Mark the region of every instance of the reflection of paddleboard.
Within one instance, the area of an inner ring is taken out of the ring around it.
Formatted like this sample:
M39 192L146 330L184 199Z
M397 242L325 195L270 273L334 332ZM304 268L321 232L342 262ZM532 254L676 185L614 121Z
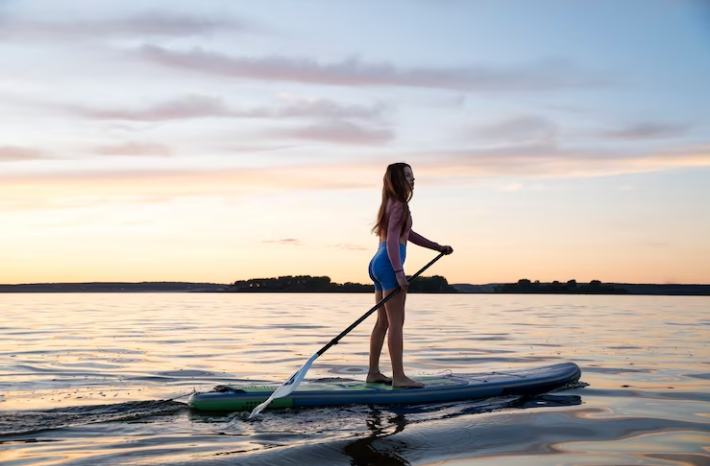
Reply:
M286 397L274 399L268 407L275 408L356 404L394 404L444 402L509 395L537 394L579 380L581 369L572 361L548 366L487 372L413 377L411 379L427 384L423 389L395 389L383 384L373 384L347 379L335 379L304 381L296 390ZM264 385L237 385L217 387L215 391L193 394L188 402L194 409L218 411L250 410L267 399L280 383Z

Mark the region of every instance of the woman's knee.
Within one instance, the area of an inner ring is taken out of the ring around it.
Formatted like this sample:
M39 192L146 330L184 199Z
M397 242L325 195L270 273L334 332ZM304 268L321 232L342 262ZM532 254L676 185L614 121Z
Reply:
M374 328L375 333L384 335L388 330L389 328L389 323L387 319L378 319L375 325L375 330Z

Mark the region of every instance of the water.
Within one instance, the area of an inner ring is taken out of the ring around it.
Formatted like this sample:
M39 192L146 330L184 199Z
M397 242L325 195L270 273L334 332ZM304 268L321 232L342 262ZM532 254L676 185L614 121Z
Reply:
M473 295L409 295L405 338L405 362L409 375L478 371L574 361L582 368L582 385L531 399L517 397L417 406L358 406L265 412L257 421L247 421L248 413L209 415L192 411L184 403L191 391L206 391L219 384L249 381L283 381L316 351L371 307L374 298L366 294L164 294L0 294L0 462L4 465L225 465L504 465L709 465L710 461L710 299L701 297ZM365 378L371 318L318 359L307 376ZM389 359L385 352L382 371L389 373Z

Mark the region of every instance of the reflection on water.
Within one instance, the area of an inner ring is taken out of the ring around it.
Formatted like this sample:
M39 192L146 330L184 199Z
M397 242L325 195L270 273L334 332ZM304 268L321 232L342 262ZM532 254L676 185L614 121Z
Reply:
M397 466L410 466L409 462L402 457L400 453L408 449L407 442L399 441L392 445L382 445L384 439L404 431L407 421L405 414L395 414L387 418L379 408L371 408L366 424L370 432L369 436L347 443L342 450L344 454L352 459L351 464L355 466L368 466L373 464Z
M421 444L417 435L410 436L396 435L402 433L408 425L420 423L448 420L484 413L489 413L504 409L527 409L547 407L580 405L583 401L579 395L539 395L532 397L512 397L483 400L474 402L428 405L392 407L386 410L376 407L370 407L366 423L369 435L346 444L341 451L351 459L352 466L388 465L395 466L408 466L412 464L404 457L418 449ZM448 440L443 439L444 446Z
M247 421L248 413L213 415L193 412L180 402L193 390L204 391L221 384L284 380L313 353L371 306L370 295L91 294L83 295L4 295L0 336L0 459L7 465L122 464L359 465L582 464L710 464L710 351L707 338L709 298L616 296L412 295L408 298L405 362L411 375L506 369L570 360L581 366L586 384L532 398L511 397L446 404L407 406L360 406L273 411L257 421ZM366 373L370 322L366 322L316 361L307 376L312 379L337 376L362 379Z

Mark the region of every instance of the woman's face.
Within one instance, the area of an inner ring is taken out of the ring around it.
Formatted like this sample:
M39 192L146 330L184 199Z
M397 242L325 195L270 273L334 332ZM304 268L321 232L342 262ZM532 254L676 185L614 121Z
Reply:
M405 178L409 186L412 191L414 188L414 183L415 179L411 167L407 166L403 168Z

